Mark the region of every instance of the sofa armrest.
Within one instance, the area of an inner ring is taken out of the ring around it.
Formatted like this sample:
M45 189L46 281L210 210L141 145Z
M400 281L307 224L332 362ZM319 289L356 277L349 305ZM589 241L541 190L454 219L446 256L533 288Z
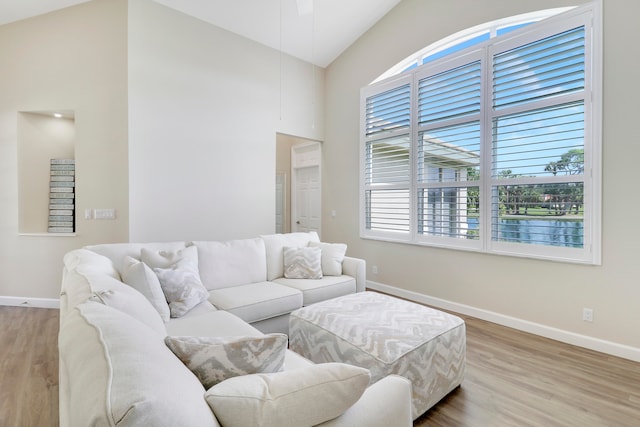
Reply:
M365 291L366 287L366 262L362 259L345 256L343 262L342 266L343 274L351 276L356 279L356 292L361 292Z
M411 383L408 379L395 375L390 375L368 387L360 399L341 416L321 424L322 427L347 427L361 426L372 427L405 426L409 427L413 425L412 410Z

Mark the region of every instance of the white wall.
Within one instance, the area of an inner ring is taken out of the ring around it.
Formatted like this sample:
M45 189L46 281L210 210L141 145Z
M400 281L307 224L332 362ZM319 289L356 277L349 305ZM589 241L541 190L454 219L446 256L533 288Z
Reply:
M131 0L129 4L129 120L130 236L132 241L211 239L222 240L249 237L274 232L276 133L280 132L322 140L324 127L322 114L324 71L236 35L148 0Z
M458 0L445 2L437 0L404 0L333 63L327 68L324 161L323 231L327 240L347 240L350 255L366 258L369 267L368 280L399 288L401 292L462 308L479 315L580 342L587 341L594 347L611 348L626 356L640 358L639 310L640 292L640 264L637 259L639 234L634 215L640 208L640 198L635 197L636 160L640 157L640 145L636 145L640 90L636 82L640 59L629 46L631 41L640 39L640 27L636 24L640 11L640 3L621 0L604 0L604 59L603 253L602 266L576 265L389 243L359 239L358 231L359 90L396 63L424 46L463 29L496 19L534 10L576 4L567 0L511 0ZM583 307L594 308L594 321L588 324L581 319ZM372 275L371 265L377 265L380 273ZM335 219L328 214L333 208L339 213Z
M5 297L36 298L58 298L63 255L69 250L97 242L126 241L128 228L127 184L126 23L126 2L122 0L97 0L52 13L0 26L0 131L0 304L7 301ZM78 216L76 237L57 237L42 235L18 235L18 189L17 132L19 111L49 111L57 109L76 111L75 142L78 187L76 203L79 213L86 208L108 207L117 209L118 220L112 221L85 221L82 216Z

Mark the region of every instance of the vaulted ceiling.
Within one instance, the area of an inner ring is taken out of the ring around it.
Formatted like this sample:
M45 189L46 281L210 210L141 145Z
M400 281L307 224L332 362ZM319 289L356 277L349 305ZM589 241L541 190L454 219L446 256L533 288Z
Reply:
M159 3L298 58L322 67L327 66L401 0L206 0L153 0ZM82 3L89 0L1 0L0 5L0 25L38 15Z

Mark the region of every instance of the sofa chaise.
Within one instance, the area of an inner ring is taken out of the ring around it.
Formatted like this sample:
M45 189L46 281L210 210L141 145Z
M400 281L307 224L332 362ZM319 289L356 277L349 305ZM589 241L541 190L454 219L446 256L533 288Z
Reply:
M109 244L90 246L65 254L60 304L61 310L59 342L60 366L60 426L129 426L227 426L238 425L411 426L411 382L393 374L369 386L368 370L340 363L315 364L286 348L289 313L305 305L364 290L365 261L345 256L346 246L320 242L316 233L290 233L224 242L211 241Z

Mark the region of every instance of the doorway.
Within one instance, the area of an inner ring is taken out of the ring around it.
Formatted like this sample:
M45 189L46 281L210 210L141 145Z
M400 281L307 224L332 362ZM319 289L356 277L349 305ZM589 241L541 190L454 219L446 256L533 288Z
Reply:
M292 168L292 186L291 193L292 201L291 228L292 232L303 232L316 231L320 236L321 230L321 144L317 142L309 142L307 143L293 146L291 150Z
M283 134L277 134L276 144L275 217L275 227L276 233L290 233L288 232L314 230L320 233L321 223L321 142Z

